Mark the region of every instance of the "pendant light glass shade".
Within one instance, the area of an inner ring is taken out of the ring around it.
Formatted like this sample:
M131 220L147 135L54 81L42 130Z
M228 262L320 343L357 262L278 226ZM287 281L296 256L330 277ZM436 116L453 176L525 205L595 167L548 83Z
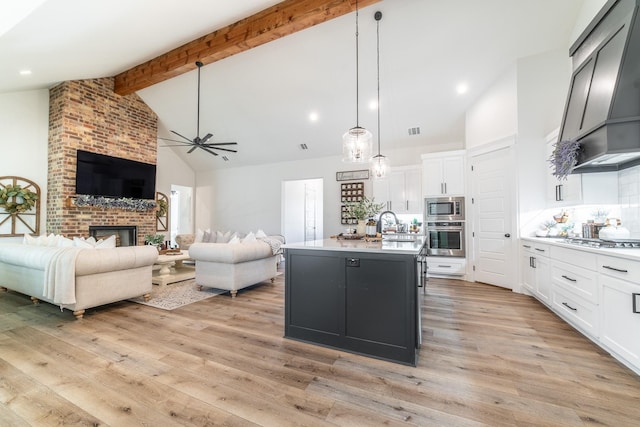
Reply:
M387 157L379 154L372 157L370 161L370 165L371 173L373 179L382 179L386 178L389 168L389 162Z
M343 136L343 162L359 163L363 163L367 162L372 152L372 133L359 125L359 46L358 39L359 35L358 24L358 1L356 0L356 90L356 126L348 130Z
M367 162L372 153L372 140L373 138L371 132L361 127L357 126L352 128L343 135L343 162L362 163Z
M386 179L390 166L388 158L380 154L380 107L380 50L379 23L382 17L382 12L377 11L374 16L377 22L377 99L377 130L378 154L370 158L370 166L371 174L374 180Z

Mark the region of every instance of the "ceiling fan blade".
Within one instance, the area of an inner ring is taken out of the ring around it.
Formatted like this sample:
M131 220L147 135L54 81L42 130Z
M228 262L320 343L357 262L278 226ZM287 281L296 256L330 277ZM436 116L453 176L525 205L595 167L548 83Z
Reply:
M212 151L204 146L200 146L200 148L209 153L215 156L218 156L218 154Z
M193 142L189 142L176 140L165 138L163 138L159 137L158 139L165 141L172 142L185 145L193 145Z
M193 142L194 141L182 135L175 131L171 130L171 132L179 136L189 142Z
M210 133L208 133L208 134L204 136L205 137L201 139L200 142L202 144L206 143L211 137L213 137L214 136Z
M237 150L233 150L224 148L214 147L201 147L204 148L210 148L215 150L219 150L229 152L237 153Z
M223 142L219 143L211 143L203 144L209 147L211 147L219 145L236 145L239 143L235 142Z
M188 154L193 152L197 147L198 149L198 145L193 145L187 152Z

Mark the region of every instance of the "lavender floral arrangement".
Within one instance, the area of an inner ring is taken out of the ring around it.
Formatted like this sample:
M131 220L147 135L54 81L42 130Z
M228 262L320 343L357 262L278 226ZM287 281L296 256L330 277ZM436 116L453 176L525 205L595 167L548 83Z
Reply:
M568 140L563 141L559 141L554 145L554 149L548 160L550 164L550 168L554 169L553 175L560 179L566 180L569 174L570 174L577 163L577 158L580 147L580 143L578 141Z
M78 195L76 199L75 205L79 207L90 206L102 208L113 208L132 211L139 211L139 212L151 210L157 207L156 201L143 199L121 198L111 198L99 196L83 195Z

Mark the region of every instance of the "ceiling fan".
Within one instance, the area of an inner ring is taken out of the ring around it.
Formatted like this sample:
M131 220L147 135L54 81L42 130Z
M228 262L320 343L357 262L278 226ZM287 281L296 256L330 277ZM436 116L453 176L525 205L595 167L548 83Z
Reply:
M195 63L198 68L197 114L197 127L196 138L190 139L173 130L170 131L184 140L176 140L164 138L158 138L162 140L177 143L170 145L162 145L167 147L178 146L188 146L192 147L186 153L191 153L198 148L199 148L215 156L219 154L211 150L220 150L234 153L238 151L226 148L222 148L219 146L237 145L237 142L231 142L213 143L207 142L214 136L210 133L208 133L202 138L200 138L199 126L200 122L200 70L204 63L198 61Z

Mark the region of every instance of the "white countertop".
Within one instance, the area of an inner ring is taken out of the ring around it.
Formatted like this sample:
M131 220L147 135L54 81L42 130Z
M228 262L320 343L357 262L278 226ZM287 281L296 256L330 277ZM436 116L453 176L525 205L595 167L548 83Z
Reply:
M600 255L605 255L637 261L640 261L640 248L619 248L615 249L611 248L597 248L578 245L574 244L566 243L564 238L526 237L522 237L521 240L552 245L560 247L588 252Z
M404 254L417 255L424 244L424 236L418 235L414 242L397 242L386 240L379 242L368 242L364 240L349 240L327 239L294 243L288 243L282 246L286 249L303 249L320 250L343 251L359 252Z

